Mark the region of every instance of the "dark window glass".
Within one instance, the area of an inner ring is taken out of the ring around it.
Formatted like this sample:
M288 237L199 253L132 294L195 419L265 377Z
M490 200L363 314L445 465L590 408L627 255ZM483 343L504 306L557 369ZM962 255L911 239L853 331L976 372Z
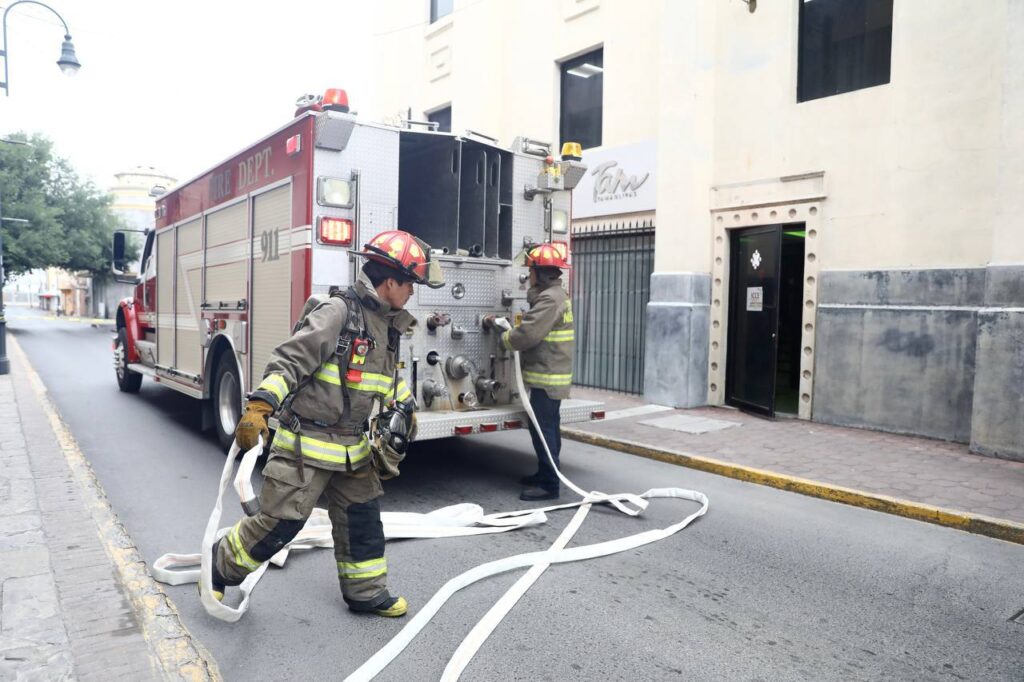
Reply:
M599 146L602 142L603 61L603 48L587 54L561 63L561 97L560 142L579 142L584 149Z
M452 111L451 106L449 106L431 113L427 114L427 121L439 123L437 130L441 132L451 132L451 115Z
M883 84L890 82L893 0L798 0L800 4L799 25L798 98L801 102Z
M453 9L453 0L430 0L430 23L433 23L442 18L452 13Z

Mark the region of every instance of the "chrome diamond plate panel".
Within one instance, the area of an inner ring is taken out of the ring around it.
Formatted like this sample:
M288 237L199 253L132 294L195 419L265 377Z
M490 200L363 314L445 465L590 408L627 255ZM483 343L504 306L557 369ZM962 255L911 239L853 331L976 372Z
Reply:
M480 432L479 425L497 423L501 431L503 421L520 420L525 428L528 421L528 415L517 405L460 412L427 412L418 414L418 431L417 440L422 441L453 436L455 426L471 426L474 434ZM568 399L561 402L561 423L566 424L590 420L591 411L604 409L602 402Z

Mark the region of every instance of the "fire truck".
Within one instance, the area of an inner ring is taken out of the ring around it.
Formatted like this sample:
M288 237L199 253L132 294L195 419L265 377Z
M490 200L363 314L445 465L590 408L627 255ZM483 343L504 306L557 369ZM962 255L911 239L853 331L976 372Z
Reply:
M559 159L548 144L520 137L506 150L494 139L468 130L463 136L437 131L433 124L407 121L394 125L366 122L349 112L345 91L329 90L322 96L300 98L294 119L241 152L157 198L154 228L147 230L137 274L126 271L127 230L114 233L114 276L135 283L134 296L119 302L113 358L120 390L137 393L143 377L203 401L203 426L213 428L224 448L230 446L246 393L259 383L272 350L289 336L309 297L351 285L362 261L349 253L382 232L402 228L429 243L447 284L438 290L420 286L405 308L418 320L400 345L399 367L419 403L418 441L524 427L526 415L514 381L514 359L501 345L499 332L482 323L491 314L517 321L526 310L527 275L515 258L534 243L568 241L572 189L585 172L577 146L568 145ZM568 399L561 404L563 423L603 417L601 403Z

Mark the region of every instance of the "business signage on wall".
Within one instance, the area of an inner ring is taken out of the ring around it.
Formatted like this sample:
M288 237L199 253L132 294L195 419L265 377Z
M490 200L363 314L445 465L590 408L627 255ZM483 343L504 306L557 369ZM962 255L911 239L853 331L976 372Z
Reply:
M654 139L630 145L584 152L582 161L587 167L587 172L573 191L573 217L577 219L601 216L650 211L656 209L656 147Z

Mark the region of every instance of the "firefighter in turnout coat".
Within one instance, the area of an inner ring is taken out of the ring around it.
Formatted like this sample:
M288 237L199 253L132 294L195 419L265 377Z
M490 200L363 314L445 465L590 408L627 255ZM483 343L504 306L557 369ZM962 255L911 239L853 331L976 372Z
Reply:
M258 437L269 438L268 417L275 413L281 423L271 444L258 513L242 519L214 546L213 591L220 600L226 586L235 586L292 540L305 523L322 493L327 497L341 593L350 610L394 617L406 614L407 600L389 594L383 530L378 499L383 493L380 479L397 474L397 463L415 432L414 397L396 372L399 339L415 321L403 307L413 292L413 284L442 285L428 280L430 247L406 232L390 231L377 236L357 254L367 258L356 283L346 292L333 295L306 314L294 334L273 351L261 383L250 396L236 431L236 441L243 450L255 447ZM367 435L371 413L375 403L395 431L404 432L399 442L369 442Z
M530 403L554 461L558 465L561 445L560 430L560 401L568 398L572 380L572 366L574 350L574 328L571 302L561 280L561 271L569 269L567 248L563 243L538 245L527 252L526 263L530 272L530 288L526 296L530 307L519 325L503 332L501 341L507 349L520 351L524 384L530 391ZM530 431L538 462L537 472L520 480L525 487L520 496L523 501L550 500L559 498L559 480L549 461L535 428L531 423Z

